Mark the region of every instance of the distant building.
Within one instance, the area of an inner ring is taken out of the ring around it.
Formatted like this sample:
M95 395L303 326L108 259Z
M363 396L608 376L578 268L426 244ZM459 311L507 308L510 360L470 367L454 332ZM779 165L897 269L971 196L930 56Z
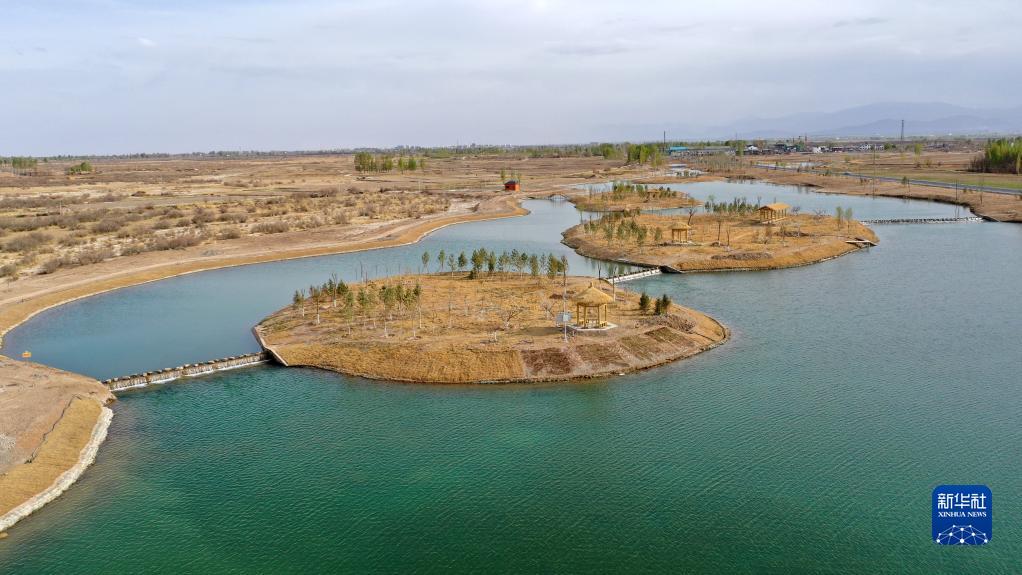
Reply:
M519 180L509 180L504 183L504 190L509 191L516 192L521 190L521 186Z

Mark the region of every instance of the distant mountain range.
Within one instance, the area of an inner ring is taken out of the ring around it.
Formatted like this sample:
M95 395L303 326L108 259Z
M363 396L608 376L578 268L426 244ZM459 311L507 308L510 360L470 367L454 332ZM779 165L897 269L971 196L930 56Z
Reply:
M770 119L748 119L710 130L723 136L736 133L742 138L791 137L807 134L811 137L899 137L901 128L901 120L905 120L905 136L985 135L994 134L1022 133L1022 106L1009 109L974 109L943 103L877 103L826 113L808 113Z
M942 136L1022 134L1022 106L1006 109L969 108L945 103L888 103L877 103L824 113L803 113L773 118L747 118L726 125L702 126L687 124L671 124L659 127L651 125L639 128L649 140L666 127L669 139L730 139L736 136L740 139L792 138L807 135L811 138L845 138L900 137L901 121L905 120L905 135L914 137L923 136ZM635 131L635 127L626 130L618 129L621 136Z

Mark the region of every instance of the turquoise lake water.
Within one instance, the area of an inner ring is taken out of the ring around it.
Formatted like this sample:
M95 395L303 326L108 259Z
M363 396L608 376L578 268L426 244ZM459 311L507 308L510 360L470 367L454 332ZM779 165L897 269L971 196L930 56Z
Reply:
M0 544L0 573L617 572L1017 572L1022 561L1022 377L1022 303L1022 225L982 224L877 226L882 245L818 265L766 272L665 275L629 284L712 314L734 330L730 343L687 361L624 377L583 383L500 386L425 386L370 382L314 370L255 367L122 395L98 460L66 494L14 528ZM605 265L576 256L559 243L560 232L580 219L570 204L534 200L528 217L447 227L415 246L214 271L113 292L44 312L8 336L6 350L30 349L44 363L103 377L255 350L248 327L287 302L293 290L336 273L353 278L360 263L373 273L417 268L422 250L519 249L570 254L574 273L606 273ZM992 543L978 548L940 548L930 540L930 491L940 483L989 484L996 499ZM804 206L804 210L852 207L857 218L951 216L955 208L931 203L814 194L761 184L710 183L687 186L696 197L737 195Z

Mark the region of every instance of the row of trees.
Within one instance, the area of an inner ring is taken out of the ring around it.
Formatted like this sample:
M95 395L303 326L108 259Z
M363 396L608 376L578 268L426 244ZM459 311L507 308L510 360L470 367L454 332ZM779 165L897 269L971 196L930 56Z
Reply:
M1022 174L1022 138L1017 138L1012 140L1004 139L988 142L983 153L972 161L970 165L970 171L993 173L1013 173L1017 175Z
M643 184L638 184L616 181L612 183L612 189L605 194L612 200L619 201L625 200L633 196L637 196L646 201L653 199L670 198L678 197L678 192L662 186L656 188L652 188Z
M612 243L615 239L620 242L633 242L641 249L650 241L656 244L662 243L664 234L663 229L656 226L646 226L641 224L633 217L626 217L617 213L606 214L595 220L590 220L583 223L583 230L588 234L602 234L608 243Z
M566 275L568 268L567 258L563 255L559 257L553 254L532 254L514 249L510 252L504 251L499 253L479 247L468 256L462 251L458 256L441 249L436 258L439 273L443 273L445 268L453 275L455 271L460 272L469 268L469 279L477 279L485 270L488 275L513 271L521 276L528 272L533 278L545 273L551 280L559 274ZM427 251L420 256L424 273L429 273L429 267L432 260L431 254Z
M306 314L305 308L306 304L312 305L316 313L315 323L319 325L322 309L338 309L348 321L357 313L364 318L372 317L374 312L381 307L387 318L392 318L392 313L397 309L407 311L418 305L421 299L422 288L417 282L414 287L408 287L401 284L364 285L354 289L333 275L328 281L320 285L310 285L307 290L298 290L293 294L292 308L304 318Z
M367 152L359 152L355 154L354 161L356 171L361 172L388 172L397 169L401 171L412 171L425 169L425 160L412 157L406 158L400 155L395 162L394 156L386 154L374 154Z
M38 162L37 158L25 157L10 157L8 158L0 157L0 168L9 169L12 174L21 175L35 172Z
M712 194L708 198L703 207L707 213L727 215L747 215L755 212L760 207L759 203L753 204L743 197L733 199L729 202L717 202Z

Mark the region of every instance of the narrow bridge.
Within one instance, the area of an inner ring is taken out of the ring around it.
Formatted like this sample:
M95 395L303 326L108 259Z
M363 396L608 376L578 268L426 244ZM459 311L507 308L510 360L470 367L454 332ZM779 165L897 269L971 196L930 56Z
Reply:
M898 224L921 223L929 224L936 223L980 222L985 221L980 217L971 216L969 217L945 218L907 218L883 219L861 220L860 222L864 224Z
M129 389L144 387L151 385L167 383L185 377L194 377L263 363L269 361L269 356L266 351L238 356L233 356L196 364L191 364L155 371L136 374L104 380L102 384L108 387L113 392L123 391Z
M612 277L606 279L609 283L614 284L637 279L661 274L661 270L658 268L650 268L639 271Z

